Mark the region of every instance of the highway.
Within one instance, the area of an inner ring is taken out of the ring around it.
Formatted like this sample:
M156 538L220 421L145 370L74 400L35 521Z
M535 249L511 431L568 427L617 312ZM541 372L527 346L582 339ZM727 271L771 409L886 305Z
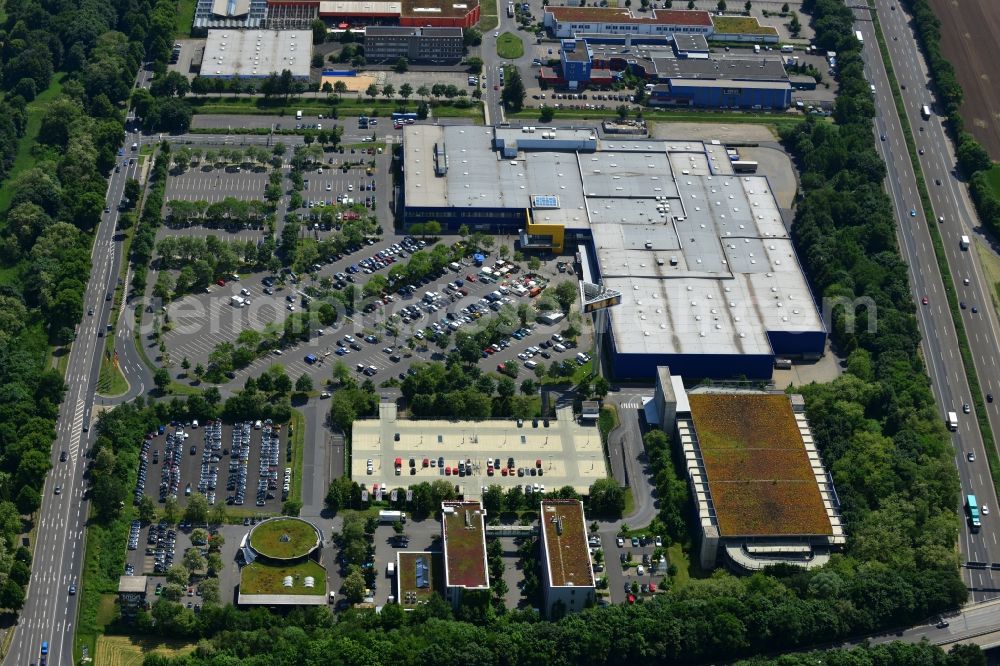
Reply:
M49 646L48 664L73 664L73 641L78 597L69 594L70 585L78 585L81 577L89 503L84 498L86 455L91 436L89 426L95 418L94 401L105 338L99 334L111 317L115 302L106 300L106 294L115 290L121 262L122 246L114 237L119 215L117 205L123 195L126 180L137 176L138 160L110 175L106 201L110 211L103 214L95 235L91 256L92 266L83 301L84 312L93 307L94 315L84 314L70 352L65 378L68 389L60 408L51 458L53 468L46 478L39 517L29 588L4 664L12 666L39 663L41 642L47 641ZM117 158L119 163L139 153L128 150L132 142L142 142L138 135L128 134L123 145L126 154ZM141 70L136 85L147 85L149 73ZM59 461L63 451L68 455L65 462Z
M866 40L863 51L868 79L875 87L877 114L875 120L876 144L888 168L886 183L899 224L897 235L902 254L908 265L922 337L922 348L942 420L948 410L958 412L959 428L952 436L955 463L959 472L962 496L975 493L980 502L993 508L994 514L983 517L983 530L973 534L963 519L959 546L967 561L1000 562L1000 543L992 523L998 505L986 460L984 444L975 420L974 407L959 350L957 338L927 224L937 224L944 235L949 264L961 299L978 306L979 314L963 311L979 377L989 380L996 372L996 360L1000 356L991 324L994 318L988 298L982 298L984 281L973 253L959 250L959 235L968 232L968 220L973 219L962 185L948 167L955 161L937 118L925 123L920 116L920 105L931 102L928 79L918 49L900 8L889 9L894 2L879 0L877 7L891 52L894 71L901 85L905 85L906 113L919 146L925 149L923 168L928 177L935 217L943 215L944 223L924 219L916 181L869 11L856 7L857 25ZM962 572L974 602L997 596L997 578L989 569L966 569ZM967 402L974 411L964 415L962 407ZM970 286L961 286L964 277L969 277ZM934 186L934 177L942 181L941 187ZM975 461L968 460L968 452L974 453ZM996 404L990 406L993 419ZM928 305L920 304L925 295ZM955 511L963 513L961 504Z

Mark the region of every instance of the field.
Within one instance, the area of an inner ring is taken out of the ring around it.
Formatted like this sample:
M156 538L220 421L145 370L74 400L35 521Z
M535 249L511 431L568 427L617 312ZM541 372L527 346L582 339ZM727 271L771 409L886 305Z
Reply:
M832 530L788 397L784 395L740 394L698 394L690 396L691 410L721 534L728 536L737 535L829 534Z
M987 181L993 191L994 195L1000 198L1000 165L995 164L986 174Z
M275 566L265 565L258 562L243 567L241 572L240 593L245 595L264 594L324 595L326 591L326 572L324 568L310 558L302 562L289 566ZM307 576L312 576L315 580L315 586L311 588L305 587L303 579ZM293 577L293 586L288 588L283 586L283 578L289 575Z
M956 75L964 93L964 100L960 110L967 130L984 146L993 160L1000 160L1000 88L990 75L996 72L993 57L1000 45L1000 5L994 0L971 0L961 3L961 10L952 0L930 0L930 4L940 23L942 55L954 66Z
M196 645L177 641L162 641L144 638L135 638L120 636L100 636L97 641L96 652L93 663L103 666L141 666L146 655L153 654L164 657L171 658L183 656L193 652Z
M497 39L497 53L500 58L509 59L517 59L524 55L524 46L522 40L514 34L509 32L504 32Z
M314 527L308 522L296 519L287 518L266 521L253 529L250 536L250 543L253 548L264 555L278 559L286 559L304 556L316 545L317 537ZM287 535L288 541L281 540Z

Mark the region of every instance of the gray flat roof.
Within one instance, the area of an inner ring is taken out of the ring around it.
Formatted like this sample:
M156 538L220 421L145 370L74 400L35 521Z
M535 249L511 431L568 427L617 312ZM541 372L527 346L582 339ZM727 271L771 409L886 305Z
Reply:
M744 80L722 79L709 80L681 78L671 78L667 80L671 86L676 86L694 88L742 88L765 89L782 90L789 89L791 84L787 81Z
M245 594L239 593L237 600L237 605L295 606L312 605L326 605L328 602L326 595L260 594Z
M147 576L120 576L118 591L121 593L144 593L147 588L148 580Z
M651 58L659 78L709 79L783 80L787 81L788 77L780 57L761 57L750 58L726 58L686 59L655 57Z
M604 286L622 292L622 303L611 311L611 328L618 353L673 354L773 354L767 332L821 332L825 329L765 176L734 175L725 145L717 142L615 138L597 140L595 150L556 149L587 138L589 129L541 130L527 136L521 130L455 126L407 126L404 131L406 205L420 207L527 208L535 222L564 224L567 229L590 230ZM445 141L449 168L446 176L434 176L433 144ZM488 147L494 137L511 147L520 140L525 147L509 158ZM535 206L534 195L551 195L548 206ZM552 133L551 139L538 140L539 133Z
M230 77L263 78L287 69L297 78L309 78L312 47L312 32L308 30L243 30L217 29L208 31L201 71L202 76L215 77Z
M708 51L709 47L705 36L701 34L685 34L677 33L673 35L677 50L682 52L691 51Z

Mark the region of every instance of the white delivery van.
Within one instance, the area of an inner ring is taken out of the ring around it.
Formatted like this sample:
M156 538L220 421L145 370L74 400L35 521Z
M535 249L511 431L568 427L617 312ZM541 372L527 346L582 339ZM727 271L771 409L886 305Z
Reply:
M296 113L296 118L297 120L301 120L303 116L303 112L302 110L298 110Z
M391 561L387 563L386 571L386 575L390 578L394 576L395 572L395 564Z

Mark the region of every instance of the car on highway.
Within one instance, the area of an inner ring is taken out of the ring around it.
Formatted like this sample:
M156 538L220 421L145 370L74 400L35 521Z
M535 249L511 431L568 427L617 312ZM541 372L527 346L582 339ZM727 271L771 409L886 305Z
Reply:
M945 221L943 216L939 216L938 218L938 222L940 223L944 223L944 221Z
M935 184L938 186L942 185L941 184L941 180L939 179L935 179Z
M964 310L965 309L967 308L967 304L963 301L960 301L960 308Z
M964 404L963 405L963 413L968 414L971 412L970 404L966 403Z
M61 495L61 485L59 485L57 484L54 489L54 494L57 495Z
M920 148L918 152L919 152L920 155L923 155L924 153L924 149L922 148Z
M963 283L966 287L967 286L970 284L970 279L967 277L963 279Z
M886 136L885 134L881 134L880 137L881 141L886 141Z
M991 403L993 402L993 397L992 393L987 393L986 397L988 402Z
M497 38L499 37L499 32L497 31L495 32L494 33L494 37Z
M67 459L67 453L65 450L60 453L60 459L59 457L60 462L65 462Z
M978 313L978 307L974 305L971 309L972 311L972 313Z
M984 504L982 507L982 511L983 515L989 515L990 511L988 505Z
M927 305L929 302L929 300L927 296L923 296L922 299L922 303L923 305Z
M75 584L71 584L68 589L69 596L70 595L75 595L76 593L76 586Z
M88 314L89 316L93 316L94 312L94 310L92 307L88 309Z
M934 625L938 628L941 629L946 628L949 626L949 622L947 620L941 619ZM893 6L892 9L895 9L895 6Z
M910 214L911 217L916 217L917 214L915 209L911 209Z
M967 460L970 462L974 462L976 461L976 457L975 452L971 451L970 451L968 452L967 453Z

